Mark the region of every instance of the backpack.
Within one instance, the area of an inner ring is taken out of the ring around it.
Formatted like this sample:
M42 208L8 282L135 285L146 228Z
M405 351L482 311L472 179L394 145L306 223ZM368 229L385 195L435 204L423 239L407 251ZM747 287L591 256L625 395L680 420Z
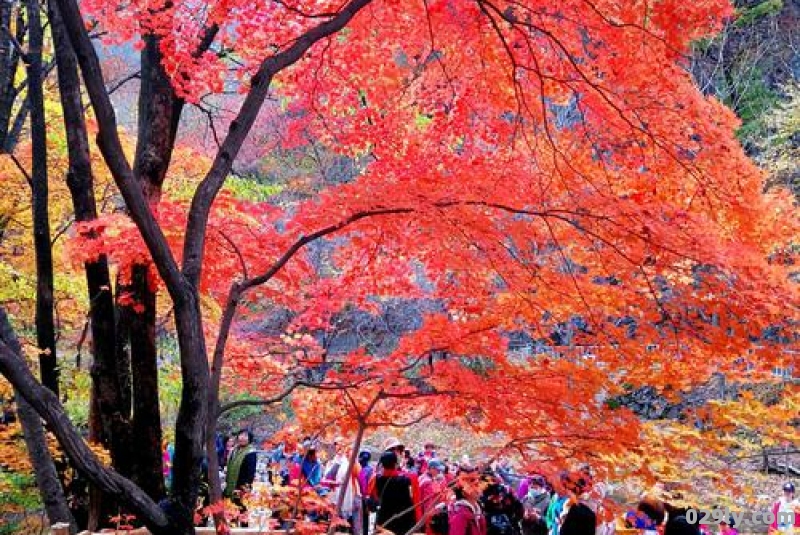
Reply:
M432 516L429 524L431 531L437 535L442 534L449 535L450 529L450 516L456 514L456 509L461 506L458 501L450 504L437 506L436 511ZM477 520L474 515L472 519L468 524L466 534L471 535L475 534L478 530ZM434 526L434 517L437 523Z
M333 463L326 473L325 478L330 481L336 481L339 469L340 469L340 465L337 461L337 463Z
M509 517L506 513L499 513L487 517L487 531L488 535L516 535L517 531Z
M437 507L435 512L431 516L429 520L429 527L432 532L437 535L449 535L449 530L450 526L449 521L450 511L448 507Z

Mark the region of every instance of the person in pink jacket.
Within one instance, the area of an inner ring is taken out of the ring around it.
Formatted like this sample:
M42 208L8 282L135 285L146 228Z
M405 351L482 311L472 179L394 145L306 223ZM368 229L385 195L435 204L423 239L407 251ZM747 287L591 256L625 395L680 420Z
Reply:
M430 520L437 506L442 503L447 503L448 499L447 490L447 483L444 477L445 466L441 461L434 459L427 463L427 472L419 478L420 495L422 514L426 521L426 533L429 535L435 535L430 526Z
M454 488L455 502L450 506L449 517L449 535L486 535L487 531L486 521L478 501L481 493L479 483L479 477L476 470L462 468L458 478L458 482Z
M778 532L784 535L796 535L800 534L800 503L795 498L795 487L793 483L789 482L783 486L783 496L773 504L772 511L774 519L770 527L770 532L774 533Z

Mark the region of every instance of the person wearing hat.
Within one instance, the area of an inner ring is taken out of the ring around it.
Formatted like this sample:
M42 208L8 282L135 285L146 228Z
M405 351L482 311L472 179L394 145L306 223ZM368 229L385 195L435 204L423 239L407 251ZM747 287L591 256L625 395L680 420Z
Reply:
M395 437L390 437L384 441L383 448L385 453L395 453L398 460L398 471L409 478L417 491L419 488L419 477L414 471L407 467L403 461L405 458L405 446ZM380 461L369 485L371 489L374 485L374 480L382 474L383 467Z
M787 482L783 487L783 495L773 504L772 511L774 519L770 527L770 533L780 533L783 535L791 535L800 534L800 502L795 497L795 487L793 483Z
M444 463L436 459L432 459L427 464L427 470L419 479L420 498L422 515L426 520L426 534L433 535L433 532L430 527L430 519L439 504L448 502L447 483L444 477L445 467Z
M399 460L401 458L405 449L404 445L395 437L390 437L385 440L383 444L383 449L385 453L391 451L397 454Z

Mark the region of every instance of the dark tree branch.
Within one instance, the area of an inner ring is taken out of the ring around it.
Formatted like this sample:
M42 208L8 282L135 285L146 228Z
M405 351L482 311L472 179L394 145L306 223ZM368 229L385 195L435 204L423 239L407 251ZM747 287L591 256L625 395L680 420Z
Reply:
M78 60L86 87L99 127L97 143L130 211L130 215L136 224L153 258L155 264L172 298L177 302L184 302L187 297L185 282L176 261L169 248L167 241L150 208L140 185L135 181L131 167L124 153L117 128L116 116L106 88L100 63L90 36L87 32L76 0L55 0L58 6Z
M28 368L22 355L18 340L11 327L5 310L0 307L0 372L17 390L47 423L49 428L53 432L68 455L78 468L91 482L110 494L124 500L134 508L139 517L161 533L165 533L164 529L168 524L167 517L159 507L134 484L111 469L104 467L81 437L75 428L55 395L36 380Z
M190 283L196 285L201 273L208 219L211 207L228 174L241 147L252 127L267 96L273 77L279 72L297 62L309 48L319 41L341 30L363 8L373 0L352 0L331 19L311 29L301 36L288 48L264 60L251 82L251 88L237 116L230 125L228 133L208 173L199 186L193 198L186 229L186 238L183 255L183 272Z
M359 221L370 217L388 215L395 215L413 213L413 208L393 208L377 209L369 211L358 212L339 222L314 232L308 235L300 237L294 244L290 246L282 256L267 270L263 273L241 283L242 289L245 290L261 285L267 282L278 273L295 254L308 244L323 237L337 232Z
M20 105L9 131L5 139L2 149L5 153L10 153L14 151L19 141L30 110L30 101L27 94L26 94Z
M280 393L272 397L268 398L259 399L239 400L227 403L221 406L217 414L217 418L221 418L225 413L240 407L253 407L270 405L281 402L300 386L313 386L309 383L295 382Z
M9 157L26 180L29 186L32 186L32 180L30 175L24 167L19 160L13 153L9 152L8 155Z

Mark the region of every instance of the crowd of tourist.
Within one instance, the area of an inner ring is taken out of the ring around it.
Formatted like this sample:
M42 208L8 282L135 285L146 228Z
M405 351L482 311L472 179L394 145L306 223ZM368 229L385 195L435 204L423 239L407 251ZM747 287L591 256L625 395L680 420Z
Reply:
M395 438L386 439L379 452L361 451L349 474L350 457L347 444L341 439L335 440L323 464L318 446L308 437L292 453L281 444L260 452L254 447L252 434L244 430L219 445L218 453L225 497L244 507L243 497L260 485L290 486L297 485L329 501L347 525L347 531L355 535L424 533L428 535L622 535L739 535L734 519L724 519L716 526L704 525L687 513L687 509L651 496L645 497L625 515L614 514L607 505L608 484L596 481L589 465L548 478L540 474L516 475L507 461L474 463L467 458L453 460L439 453L433 443L425 444L420 453L414 454ZM770 529L776 535L800 535L800 514L787 523L785 515L777 515ZM773 505L773 512L800 510L793 484L786 483L782 497ZM331 520L312 515L310 520Z

